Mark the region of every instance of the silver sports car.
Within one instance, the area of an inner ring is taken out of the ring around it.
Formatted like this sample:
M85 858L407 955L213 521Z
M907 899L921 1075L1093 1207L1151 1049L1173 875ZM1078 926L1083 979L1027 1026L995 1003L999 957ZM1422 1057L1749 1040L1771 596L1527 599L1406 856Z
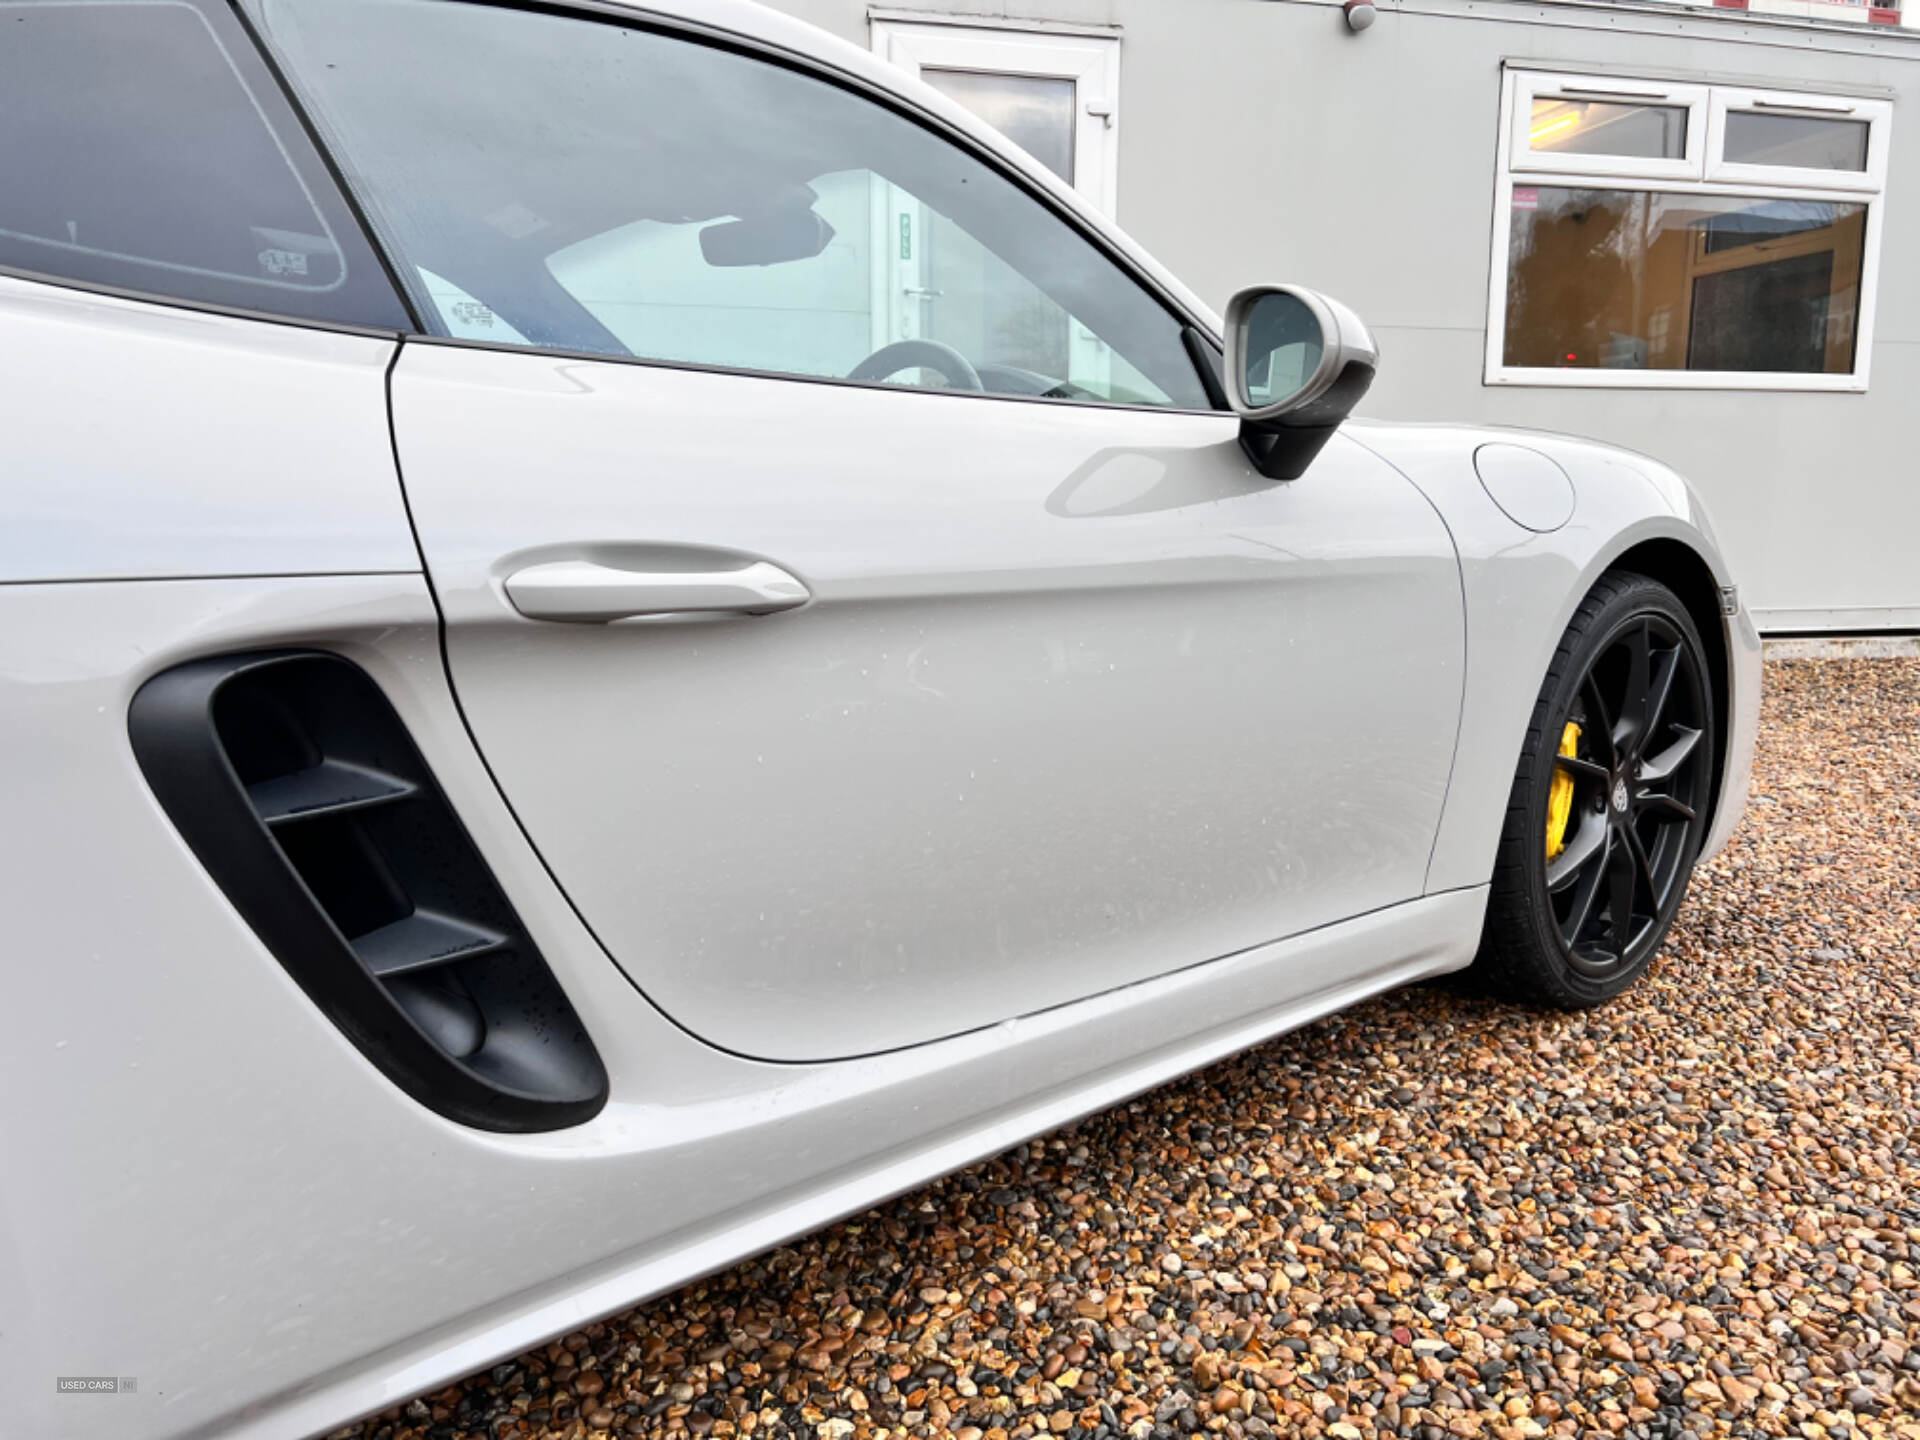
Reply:
M1475 963L1510 994L1561 1007L1600 1004L1646 969L1689 885L1742 812L1755 722L1759 644L1694 496L1655 460L1563 437L1351 421L1378 363L1367 328L1338 302L1283 284L1237 294L1221 320L1037 163L945 99L837 42L738 0L509 4L440 0L6 0L0 7L0 767L9 1003L0 1009L0 1430L25 1437L299 1436L375 1410L1386 987Z

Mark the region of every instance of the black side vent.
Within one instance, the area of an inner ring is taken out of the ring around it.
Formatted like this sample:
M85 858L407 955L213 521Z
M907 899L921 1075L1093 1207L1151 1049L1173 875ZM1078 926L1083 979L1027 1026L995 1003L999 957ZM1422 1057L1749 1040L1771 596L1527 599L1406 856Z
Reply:
M301 651L219 656L182 665L151 678L133 698L129 724L135 755L159 801L222 890L301 987L375 1065L416 1099L453 1120L493 1131L534 1132L580 1123L598 1112L607 1098L606 1074L585 1029L435 781L390 704L365 671L335 655Z

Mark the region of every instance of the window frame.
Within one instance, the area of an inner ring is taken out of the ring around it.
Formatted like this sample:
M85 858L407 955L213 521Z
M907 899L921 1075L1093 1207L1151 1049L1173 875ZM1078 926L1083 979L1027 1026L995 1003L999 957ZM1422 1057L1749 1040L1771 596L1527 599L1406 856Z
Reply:
M1604 77L1541 71L1510 63L1503 76L1499 152L1495 176L1483 383L1487 386L1610 389L1774 391L1864 393L1869 389L1892 106L1883 99L1662 80L1654 77ZM1865 206L1865 230L1856 307L1853 370L1848 373L1663 369L1560 368L1507 365L1505 358L1513 196L1516 187L1556 187L1697 195L1701 197L1857 203ZM1682 162L1568 155L1564 164L1526 148L1532 98L1568 92L1599 99L1699 93L1689 120L1688 160ZM1867 172L1814 171L1799 167L1728 164L1720 159L1727 111L1752 109L1758 100L1773 100L1783 113L1836 118L1839 107L1869 124ZM1684 175L1674 167L1692 165Z
M1706 152L1708 125L1708 86L1627 80L1602 76L1511 72L1513 96L1509 135L1511 168L1523 172L1686 180L1700 177ZM1687 110L1685 155L1676 159L1598 155L1532 150L1530 140L1532 107L1536 99L1582 99L1613 103L1643 103Z
M1713 90L1709 118L1710 149L1705 178L1711 182L1740 185L1781 183L1822 190L1884 194L1892 104L1886 101L1806 93L1715 86ZM1728 113L1775 114L1782 117L1857 121L1869 126L1865 168L1858 172L1809 167L1773 166L1724 160L1723 155Z

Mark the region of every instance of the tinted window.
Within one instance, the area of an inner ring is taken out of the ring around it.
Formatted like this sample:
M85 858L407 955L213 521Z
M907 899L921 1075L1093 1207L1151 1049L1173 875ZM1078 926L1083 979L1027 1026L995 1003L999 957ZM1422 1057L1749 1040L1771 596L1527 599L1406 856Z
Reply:
M392 288L319 167L249 42L226 7L178 0L5 0L0 13L0 265L123 289L299 317L400 328L408 323Z
M1532 100L1529 149L1539 152L1677 159L1684 157L1689 110L1683 106L1623 103L1541 96Z
M1513 190L1505 349L1508 366L1848 374L1853 368L1867 206L1835 201L1516 185Z
M1128 403L1207 408L1176 318L1043 202L951 142L872 102L794 70L678 38L581 18L423 0L248 0L363 196L435 329L457 336L755 370Z
M1724 157L1730 162L1863 172L1867 167L1869 127L1865 121L1777 115L1730 110L1725 120Z

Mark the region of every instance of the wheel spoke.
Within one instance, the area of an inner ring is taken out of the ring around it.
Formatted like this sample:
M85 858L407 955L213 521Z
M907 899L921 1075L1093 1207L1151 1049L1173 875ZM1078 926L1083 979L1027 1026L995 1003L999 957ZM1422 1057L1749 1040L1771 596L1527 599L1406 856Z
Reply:
M1627 844L1617 839L1610 844L1606 866L1608 882L1608 903L1614 952L1624 961L1633 932L1633 900L1637 877L1636 858Z
M1662 812L1673 818L1691 821L1696 818L1696 811L1672 795L1650 792L1643 792L1637 797L1636 808L1644 813L1649 811Z
M1643 748L1658 731L1673 684L1681 664L1681 647L1676 644L1659 656L1658 673L1654 676L1646 723L1641 742Z
M1614 746L1616 753L1639 742L1647 733L1651 686L1651 665L1649 623L1643 618L1638 627L1628 632L1625 638L1629 661L1620 713L1615 717Z
M1650 914L1657 917L1664 899L1654 879L1650 858L1636 830L1630 824L1623 827L1628 849L1632 856L1639 881L1644 885L1650 902Z
M1618 761L1618 750L1612 719L1593 673L1590 669L1582 682L1582 691L1593 711L1593 718L1599 723L1588 726L1587 733L1602 735L1608 748L1608 757L1610 764Z
M1609 828L1602 817L1588 816L1568 841L1564 850L1548 864L1546 875L1549 893L1557 893L1573 882L1587 863L1605 846Z
M1611 773L1606 767L1575 756L1557 754L1553 757L1556 765L1576 775L1595 780L1604 785L1610 781Z
M1574 894L1568 922L1561 932L1570 947L1577 945L1580 934L1591 916L1595 901L1608 872L1608 854L1612 843L1610 826L1602 825L1597 827L1601 832L1600 855L1596 862L1587 867Z
M1644 783L1658 783L1670 779L1691 754L1703 733L1698 729L1675 726L1676 739L1658 754L1640 763L1635 778Z

